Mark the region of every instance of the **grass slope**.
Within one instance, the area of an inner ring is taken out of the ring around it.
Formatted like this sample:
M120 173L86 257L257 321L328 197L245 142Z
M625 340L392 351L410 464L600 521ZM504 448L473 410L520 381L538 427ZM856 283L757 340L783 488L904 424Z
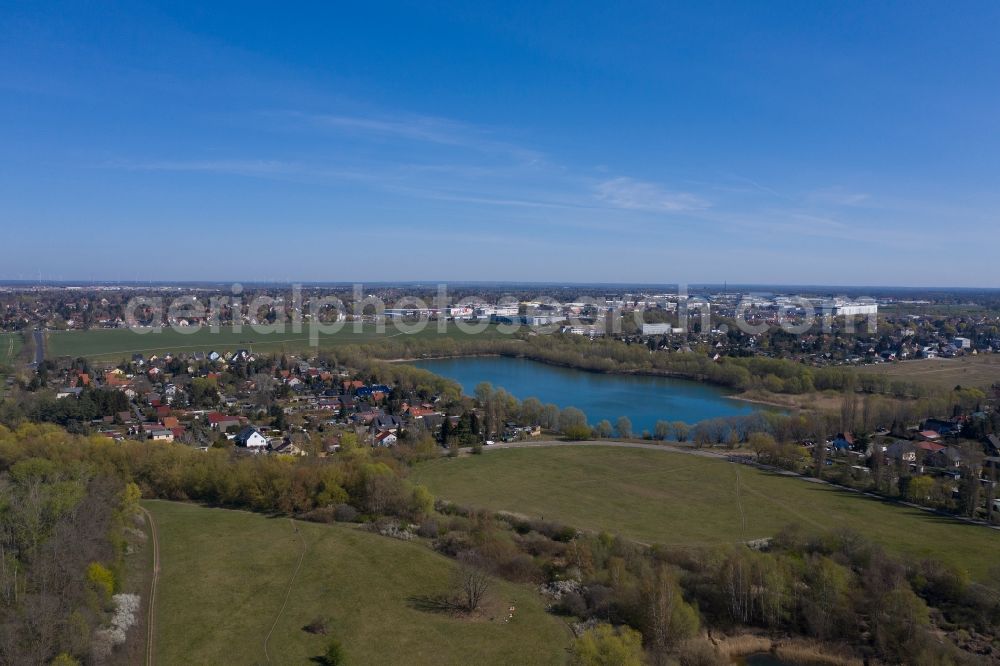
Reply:
M583 446L498 450L479 456L437 460L418 465L413 480L427 485L435 495L463 504L515 512L562 522L581 528L616 533L645 542L678 545L716 544L769 536L787 524L797 523L808 529L850 527L899 553L940 558L966 568L976 577L983 578L1000 551L1000 532L880 501L821 484L775 474L714 459L664 451Z
M545 613L541 599L531 588L498 581L490 589L497 608L496 618L464 619L413 609L407 600L412 596L441 594L448 589L455 564L430 550L425 544L394 540L346 526L295 523L283 518L177 503L153 501L144 504L153 513L159 533L161 560L156 616L156 662L163 664L265 664L264 640L290 588L288 602L267 645L271 664L306 664L324 651L330 637L310 635L301 628L319 615L330 619L331 635L341 640L349 664L548 664L564 662L570 633L558 618ZM515 618L508 624L502 620L509 602L516 604ZM305 541L301 570L289 586Z
M0 333L0 365L12 365L16 360L23 346L23 339L21 333L17 332Z
M250 348L259 353L297 353L312 349L307 326L302 333L292 333L290 327L286 333L259 334L248 326L244 326L239 334L226 326L215 332L207 328L192 329L191 333L183 333L167 328L159 332L138 333L129 329L110 329L51 331L48 335L48 356L86 357L93 360L116 361L130 358L133 353L156 354L215 350L220 352L242 348ZM506 337L494 325L475 335L464 332L451 323L444 333L438 333L436 323L429 323L424 330L413 333L402 333L389 324L383 332L377 332L374 325L365 325L361 332L355 333L352 324L347 322L339 332L318 336L318 349L330 349L349 344L364 344L393 337L401 341L441 338L462 339L491 339Z
M954 358L917 359L862 367L858 371L863 373L887 375L890 379L908 381L939 389L952 390L956 385L985 388L1000 381L1000 354L984 354L970 355Z

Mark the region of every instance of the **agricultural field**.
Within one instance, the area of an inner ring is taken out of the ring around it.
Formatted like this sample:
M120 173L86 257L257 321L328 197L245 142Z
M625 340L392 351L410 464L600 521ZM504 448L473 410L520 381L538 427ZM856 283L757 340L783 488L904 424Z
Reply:
M572 635L562 620L545 612L542 599L533 588L500 581L492 582L485 612L470 618L416 609L413 599L448 592L456 563L433 552L425 543L403 542L344 525L319 525L239 511L199 507L191 504L151 501L143 503L153 515L158 535L161 568L156 593L154 646L157 664L306 664L322 655L332 637L342 642L346 664L543 664L562 663ZM329 619L329 635L315 635L302 629L319 616ZM512 621L505 622L510 604L516 607Z
M805 480L772 473L718 459L661 450L564 445L491 451L479 456L435 460L417 465L412 480L426 485L438 497L466 505L513 512L569 524L578 528L615 533L646 543L680 546L730 543L771 536L786 525L796 523L808 530L850 528L900 554L938 558L962 567L981 580L996 563L995 553L1000 552L1000 532Z
M983 353L975 356L970 355L954 358L919 359L863 367L858 371L862 373L887 375L892 379L908 381L936 388L949 390L957 386L986 388L1000 381L1000 354Z
M189 332L181 332L165 327L161 332L138 332L127 329L109 329L54 331L48 333L47 357L86 357L93 361L117 362L139 352L145 355L216 350L221 352L245 347L259 353L300 353L316 349L323 350L351 344L364 344L391 338L418 340L441 338L461 339L465 338L488 339L507 337L492 326L480 333L473 335L463 332L450 322L445 332L439 333L435 322L429 323L424 330L414 333L402 333L388 323L383 332L378 332L374 325L366 324L361 332L355 332L352 324L348 322L338 333L318 335L318 347L312 348L307 327L303 327L303 332L295 334L290 332L267 334L256 333L247 325L238 333L227 327L214 332L207 328L194 328Z
M23 339L21 333L17 332L0 333L0 366L11 365L16 361L23 346Z

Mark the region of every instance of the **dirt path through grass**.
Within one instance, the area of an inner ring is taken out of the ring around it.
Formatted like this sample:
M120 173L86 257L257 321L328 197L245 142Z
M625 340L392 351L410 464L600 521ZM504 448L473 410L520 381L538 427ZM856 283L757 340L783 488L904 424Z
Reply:
M143 507L139 507L145 516L149 528L153 551L153 564L148 601L147 618L146 666L151 666L154 662L154 618L156 590L160 569L158 536L152 514Z
M282 605L275 617L273 622L264 640L264 652L267 663L271 663L267 648L269 640L288 603L292 587L298 575L302 565L307 548L306 543L299 529L294 520L289 519L295 533L301 544L301 550L297 564L287 586Z

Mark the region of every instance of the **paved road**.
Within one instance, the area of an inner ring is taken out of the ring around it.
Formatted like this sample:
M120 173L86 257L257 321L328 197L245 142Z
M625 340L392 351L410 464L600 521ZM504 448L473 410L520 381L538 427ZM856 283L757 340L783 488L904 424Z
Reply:
M37 368L44 360L45 352L45 342L44 331L36 328L33 332L35 344L35 359L34 363Z

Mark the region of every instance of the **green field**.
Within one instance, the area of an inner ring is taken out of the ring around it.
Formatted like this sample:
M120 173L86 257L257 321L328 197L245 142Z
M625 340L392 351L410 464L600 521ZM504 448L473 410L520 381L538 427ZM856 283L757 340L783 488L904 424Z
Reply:
M785 525L796 522L806 529L851 528L899 553L939 558L968 569L975 576L983 579L1000 551L1000 532L911 509L806 480L779 475L720 460L667 451L567 445L556 447L501 450L478 456L438 460L420 464L413 473L414 481L427 485L436 496L462 504L509 511L562 522L579 528L616 533L644 542L677 545L708 545L770 536Z
M23 346L23 339L21 333L17 332L11 333L0 333L0 365L12 365L16 360Z
M322 654L331 636L342 641L348 664L563 664L571 633L560 619L544 612L543 601L532 588L495 580L490 590L490 610L474 620L414 609L410 598L447 592L455 562L433 552L426 543L402 542L347 526L304 523L281 518L153 500L143 504L153 513L159 535L161 570L157 591L155 641L157 664L265 664L264 640L277 616L278 620L266 647L270 664L305 664ZM302 628L319 615L330 619L330 636L307 634ZM513 621L504 621L510 603L517 607ZM286 589L291 591L281 616ZM294 576L304 546L301 569Z
M159 332L150 331L141 333L126 329L100 329L84 331L52 331L48 333L47 357L72 356L114 362L130 358L136 352L144 355L204 351L232 351L239 348L248 348L260 353L300 353L315 349L330 349L349 344L363 344L390 338L401 342L445 338L456 339L491 339L511 337L500 333L494 325L479 334L469 335L450 323L445 333L439 333L435 322L429 323L424 330L414 333L402 333L387 323L384 332L377 332L375 326L366 324L360 333L354 332L353 324L347 322L339 332L318 336L317 348L311 347L308 327L303 327L303 333L287 333L257 334L247 325L238 333L224 326L216 333L207 328L194 328L188 333L166 328Z
M970 355L954 358L919 359L868 366L858 369L861 373L886 375L891 379L912 382L935 388L950 390L958 385L984 388L1000 381L1000 354L984 354Z

